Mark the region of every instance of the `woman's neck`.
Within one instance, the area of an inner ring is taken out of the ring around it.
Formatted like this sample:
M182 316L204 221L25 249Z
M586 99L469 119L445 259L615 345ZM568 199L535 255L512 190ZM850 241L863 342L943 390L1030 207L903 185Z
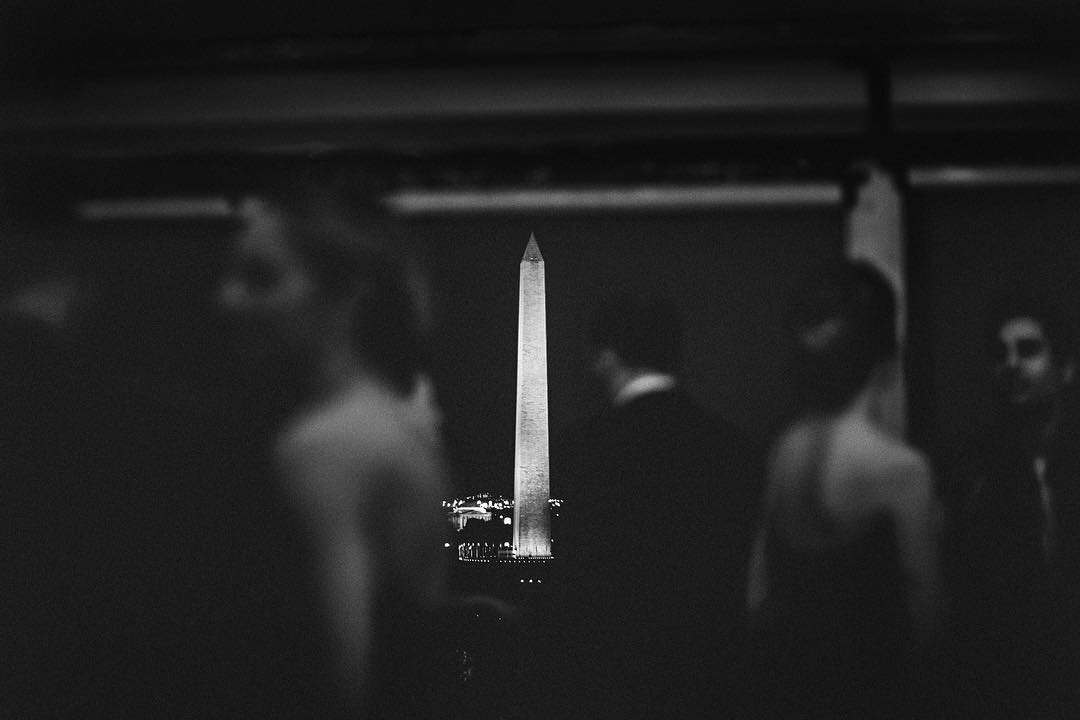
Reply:
M356 386L370 382L372 378L351 350L338 344L327 347L316 359L311 369L306 396L306 405L317 406L325 404Z
M843 406L830 415L837 420L857 420L867 422L886 430L887 412L886 408L889 394L896 391L895 383L896 377L894 364L887 361L878 364L871 373L861 389Z

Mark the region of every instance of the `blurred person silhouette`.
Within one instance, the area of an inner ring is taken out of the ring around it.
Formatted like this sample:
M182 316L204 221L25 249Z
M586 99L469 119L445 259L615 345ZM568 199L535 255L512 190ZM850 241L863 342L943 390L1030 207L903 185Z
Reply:
M89 279L84 258L56 238L57 227L4 225L3 273L0 283L0 484L0 558L5 588L0 634L4 637L0 655L5 669L0 714L6 717L86 717L99 707L109 633L107 607L112 603L107 567L110 514L117 506L104 456L108 454L106 400L91 379L81 345L84 317L92 305L86 290Z
M554 665L562 677L555 698L567 704L553 712L568 717L697 717L731 708L738 687L733 672L739 661L746 563L759 491L758 462L750 444L734 426L693 399L677 375L682 345L681 319L673 300L648 294L624 294L605 297L593 309L588 330L590 372L607 401L598 414L571 425L553 449L552 487L564 501L554 553L562 574L557 622L566 632L556 645Z
M432 618L445 601L442 504L444 475L438 420L424 366L425 355L416 278L407 259L392 245L378 209L343 200L332 185L302 178L264 186L239 201L241 228L235 242L233 268L219 290L222 305L246 333L251 354L279 372L295 371L296 385L276 388L286 410L272 441L274 468L287 504L296 516L313 570L324 666L335 708L344 717L404 717L429 715L424 705Z
M916 717L937 712L932 676L945 605L939 558L939 538L942 516L927 460L901 440L888 435L877 422L879 403L895 376L897 357L894 295L885 278L869 264L849 262L819 277L795 301L791 318L795 368L803 395L801 415L777 438L769 458L762 521L753 546L747 593L756 671L757 713L775 717Z
M959 636L971 681L970 710L988 716L1073 716L1079 709L1080 645L1077 641L1080 603L1080 429L1072 390L1077 369L1075 330L1069 316L1046 297L1025 291L1001 299L988 322L985 341L994 394L989 421L973 423L963 456L966 461L963 503L953 514L952 576L956 586Z

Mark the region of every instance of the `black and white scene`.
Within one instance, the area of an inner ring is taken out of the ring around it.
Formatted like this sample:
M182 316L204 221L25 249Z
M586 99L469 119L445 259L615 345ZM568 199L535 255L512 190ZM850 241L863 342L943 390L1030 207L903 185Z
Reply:
M0 717L16 720L241 720L1066 719L1080 716L1080 123L1080 5L1064 0L837 1L456 3L319 0L70 3L12 0L0 6Z

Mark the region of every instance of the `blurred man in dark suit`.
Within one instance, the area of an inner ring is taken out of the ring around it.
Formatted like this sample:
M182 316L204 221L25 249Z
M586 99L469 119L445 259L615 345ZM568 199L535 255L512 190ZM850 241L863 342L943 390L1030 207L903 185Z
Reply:
M743 623L741 602L759 476L755 454L733 426L699 405L683 388L677 376L681 342L681 322L674 304L663 298L624 295L607 298L595 309L590 326L591 370L609 402L600 413L573 426L553 451L552 485L566 503L554 553L563 572L562 599L568 633L564 646L573 705L568 714L591 717L699 716L734 696L733 672Z
M1038 298L1014 299L1002 307L988 327L987 347L995 389L994 411L989 427L980 427L969 451L966 497L954 516L954 581L956 586L959 638L972 673L974 710L983 714L1071 716L1078 706L1075 676L1080 667L1076 629L1080 579L1080 428L1071 391L1076 373L1075 341L1071 323L1061 311Z

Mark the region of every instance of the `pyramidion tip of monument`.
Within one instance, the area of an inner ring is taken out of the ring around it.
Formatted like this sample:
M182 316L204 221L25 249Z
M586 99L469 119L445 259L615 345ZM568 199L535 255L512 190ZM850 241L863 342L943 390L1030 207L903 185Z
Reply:
M530 234L530 238L523 257L522 261L542 262L543 258L541 254L534 234Z

